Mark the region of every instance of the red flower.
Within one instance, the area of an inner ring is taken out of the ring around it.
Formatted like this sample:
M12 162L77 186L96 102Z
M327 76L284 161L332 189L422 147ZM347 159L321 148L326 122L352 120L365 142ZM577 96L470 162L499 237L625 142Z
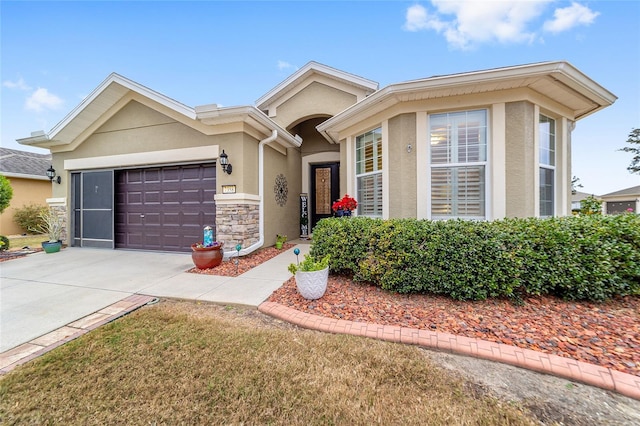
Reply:
M337 201L332 204L332 209L335 213L339 210L347 210L352 211L356 209L358 204L356 200L352 197L347 194L345 194L342 199Z

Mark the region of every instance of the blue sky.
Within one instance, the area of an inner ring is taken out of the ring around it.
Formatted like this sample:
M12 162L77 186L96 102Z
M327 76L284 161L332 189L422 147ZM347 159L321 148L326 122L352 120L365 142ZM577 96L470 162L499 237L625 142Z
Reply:
M14 142L40 129L48 132L113 71L189 106L216 103L223 106L250 105L299 68L311 60L379 82L381 86L424 77L553 60L567 60L619 98L613 106L579 121L573 135L573 175L579 177L585 192L601 194L640 184L640 176L627 173L631 155L617 150L625 145L630 130L640 124L640 1L465 1L307 1L89 2L62 2L0 1L1 30L1 141L3 147L43 152Z

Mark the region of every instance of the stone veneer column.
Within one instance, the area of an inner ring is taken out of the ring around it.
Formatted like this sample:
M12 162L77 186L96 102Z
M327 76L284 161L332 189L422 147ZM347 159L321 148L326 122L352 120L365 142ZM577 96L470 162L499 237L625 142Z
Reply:
M63 242L68 244L67 238L68 234L68 225L67 208L66 199L62 198L53 198L45 200L52 211L61 216L63 220L63 225L61 235L60 237Z
M216 199L216 240L224 242L224 247L225 251L232 251L239 242L243 249L255 243L259 240L259 204L255 202L243 200L230 201L223 201Z

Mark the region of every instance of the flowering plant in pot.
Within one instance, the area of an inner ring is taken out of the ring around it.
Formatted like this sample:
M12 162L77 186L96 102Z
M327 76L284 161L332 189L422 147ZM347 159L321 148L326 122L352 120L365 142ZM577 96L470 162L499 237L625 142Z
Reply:
M347 216L351 216L352 211L356 209L358 204L356 200L352 197L347 194L345 194L342 199L337 201L332 204L332 209L338 217Z
M222 242L214 241L210 243L199 242L191 245L192 253L191 253L194 264L198 269L206 269L213 268L221 264L224 256L222 250L224 244Z
M295 275L296 285L299 293L306 299L315 300L323 296L326 291L328 279L330 254L317 261L313 256L305 255L304 259L301 263L295 264L289 264L288 271Z

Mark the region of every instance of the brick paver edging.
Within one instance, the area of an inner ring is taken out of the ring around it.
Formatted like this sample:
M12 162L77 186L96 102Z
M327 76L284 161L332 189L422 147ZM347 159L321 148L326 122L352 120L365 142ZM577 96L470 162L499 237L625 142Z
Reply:
M17 367L87 333L99 327L125 315L153 301L155 297L134 294L96 312L28 342L0 354L0 375L5 374Z
M274 302L264 302L257 308L260 312L303 327L319 331L367 337L399 343L416 345L504 363L572 380L616 392L640 401L640 377L568 358L503 344L446 333L395 326L334 319L302 312Z

